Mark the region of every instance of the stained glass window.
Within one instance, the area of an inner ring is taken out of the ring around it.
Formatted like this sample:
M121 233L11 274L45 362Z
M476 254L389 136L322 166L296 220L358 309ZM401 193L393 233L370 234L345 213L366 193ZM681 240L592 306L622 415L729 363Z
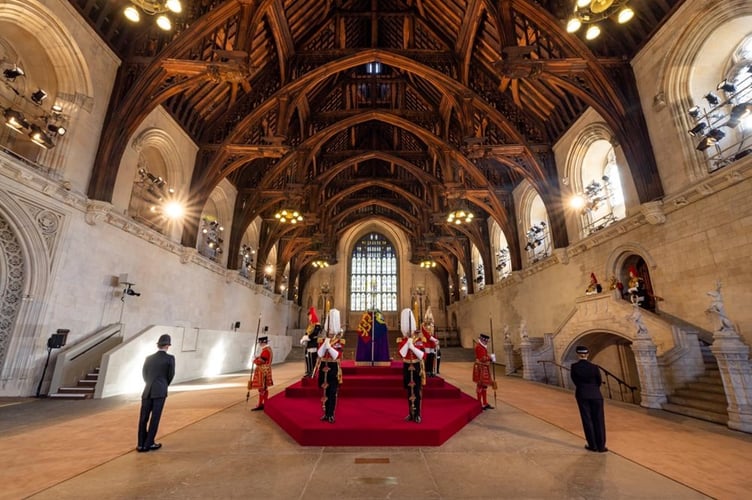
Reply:
M376 309L383 311L397 311L397 259L393 245L382 235L378 233L370 233L361 239L354 247L351 255L350 302L352 311L362 311Z

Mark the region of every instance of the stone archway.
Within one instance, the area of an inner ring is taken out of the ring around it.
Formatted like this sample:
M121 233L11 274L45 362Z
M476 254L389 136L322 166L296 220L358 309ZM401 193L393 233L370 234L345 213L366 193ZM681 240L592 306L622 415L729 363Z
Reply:
M64 221L61 214L23 199L8 191L0 191L0 396L24 396L32 394L46 353L39 349L40 326L43 308L47 301L49 272L52 266L52 254L57 245Z
M575 351L576 345L586 345L590 350L590 360L603 368L609 373L622 381L628 386L637 388L633 392L615 382L614 378L608 376L604 378L605 396L611 399L620 400L628 403L639 404L641 400L641 383L636 359L632 347L632 341L618 334L604 331L591 331L574 340L567 349L561 362L567 367L578 359Z

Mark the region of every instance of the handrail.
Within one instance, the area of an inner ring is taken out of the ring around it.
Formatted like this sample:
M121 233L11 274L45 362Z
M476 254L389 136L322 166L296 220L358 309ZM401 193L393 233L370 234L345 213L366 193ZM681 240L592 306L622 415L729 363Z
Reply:
M596 365L605 375L605 381L602 383L607 386L608 398L610 399L614 399L610 382L610 378L614 379L618 384L620 398L618 399L621 401L625 401L624 394L626 389L628 389L630 394L632 403L636 405L635 392L638 388L636 386L632 386L603 367ZM559 369L559 382L561 387L565 387L563 370L571 371L569 367L564 366L550 360L538 360L537 363L543 363L544 379L545 383L549 384L548 376L546 370L546 363L550 363Z

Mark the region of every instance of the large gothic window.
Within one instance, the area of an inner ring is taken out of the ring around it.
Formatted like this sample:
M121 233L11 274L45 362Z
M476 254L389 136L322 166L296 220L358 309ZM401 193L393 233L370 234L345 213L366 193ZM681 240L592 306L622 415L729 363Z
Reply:
M375 308L384 311L397 311L397 260L394 247L383 235L376 233L370 233L364 237L355 245L351 254L350 307L352 311L363 311Z
M527 254L528 262L532 264L541 260L551 255L551 245L550 234L546 209L542 199L536 192L529 209L529 227L526 231L525 236L526 244L524 248Z
M620 176L614 149L610 142L606 140L597 140L590 145L581 166L580 177L583 192L578 194L571 200L573 208L580 210L583 236L587 236L625 217L626 211Z
M691 120L689 132L696 150L701 152L707 159L709 172L713 172L732 163L737 160L752 153L752 86L752 35L747 35L736 44L734 49L725 59L724 67L704 73L701 80L705 87L695 86L692 90L703 95L687 112ZM713 88L709 84L713 74L721 81ZM721 38L726 33L717 35Z

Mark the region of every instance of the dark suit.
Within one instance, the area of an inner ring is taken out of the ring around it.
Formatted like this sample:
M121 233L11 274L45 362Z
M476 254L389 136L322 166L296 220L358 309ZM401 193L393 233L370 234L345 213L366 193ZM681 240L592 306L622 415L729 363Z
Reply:
M143 392L138 429L138 448L148 448L154 444L155 439L168 391L168 385L172 382L175 372L175 358L162 349L146 358L142 371L142 375L146 384Z
M606 438L603 397L600 391L602 382L600 368L596 365L582 358L571 366L571 378L576 387L575 396L577 402L588 447L593 450L602 451L606 449Z

